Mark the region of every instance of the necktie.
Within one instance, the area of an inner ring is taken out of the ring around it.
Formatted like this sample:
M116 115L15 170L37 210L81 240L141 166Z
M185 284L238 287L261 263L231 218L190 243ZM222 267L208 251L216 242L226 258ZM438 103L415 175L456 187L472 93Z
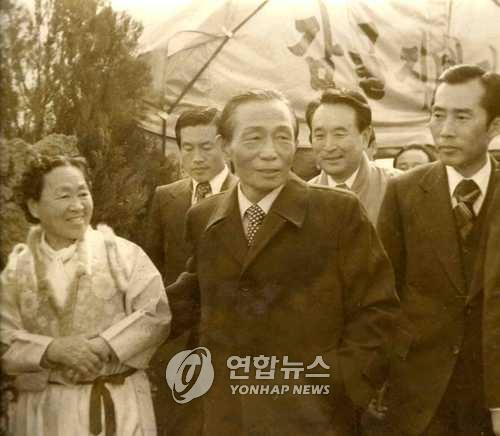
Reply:
M256 234L265 217L265 213L256 203L249 208L247 210L245 213L249 222L247 234L248 246L252 246L254 242Z
M342 183L338 184L334 187L346 190L350 190L347 184L345 183Z
M199 201L212 193L211 187L209 182L202 182L197 184L195 194L195 200L196 204Z
M454 212L455 218L462 240L466 240L473 227L475 218L475 214L473 209L473 205L482 192L474 181L463 179L457 186L453 194L457 201L457 205L454 208Z

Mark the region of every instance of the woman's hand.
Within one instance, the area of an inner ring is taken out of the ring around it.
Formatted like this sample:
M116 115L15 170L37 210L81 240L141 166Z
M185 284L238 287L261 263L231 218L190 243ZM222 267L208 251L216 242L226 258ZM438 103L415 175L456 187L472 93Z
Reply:
M62 365L79 373L85 377L91 377L98 374L104 363L95 345L89 339L82 335L71 336L56 338L50 343L46 351L46 358L49 363L57 365Z

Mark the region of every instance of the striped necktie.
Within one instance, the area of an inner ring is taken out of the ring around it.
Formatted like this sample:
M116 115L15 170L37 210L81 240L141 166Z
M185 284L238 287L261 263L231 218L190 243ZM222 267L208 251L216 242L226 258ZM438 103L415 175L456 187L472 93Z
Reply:
M453 210L455 218L462 240L466 240L473 227L476 216L473 207L475 202L481 194L481 192L477 184L472 180L463 179L457 186L454 191L453 195L457 201L457 204Z

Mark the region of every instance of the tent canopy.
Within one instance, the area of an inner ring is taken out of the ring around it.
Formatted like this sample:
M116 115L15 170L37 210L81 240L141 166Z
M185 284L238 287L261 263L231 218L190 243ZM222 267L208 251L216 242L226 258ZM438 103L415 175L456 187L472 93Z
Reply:
M274 88L283 92L291 101L301 122L300 145L309 146L308 131L304 116L306 105L328 87L346 87L359 89L366 95L372 108L375 129L379 146L393 147L416 142L433 143L426 125L436 79L447 66L462 62L477 64L493 71L499 72L500 30L500 0L320 0L195 0L167 22L146 30L141 40L142 57L151 65L153 83L144 102L146 110L140 124L146 130L171 137L178 114L185 109L200 106L214 106L221 109L231 96L252 88Z

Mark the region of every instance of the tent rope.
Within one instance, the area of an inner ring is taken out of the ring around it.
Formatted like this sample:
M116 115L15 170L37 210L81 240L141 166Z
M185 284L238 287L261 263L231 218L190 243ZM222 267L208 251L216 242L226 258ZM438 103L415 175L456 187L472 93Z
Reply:
M172 105L166 112L170 115L174 109L175 109L182 99L215 58L222 49L235 33L239 30L268 3L269 0L265 0L251 13L241 22L236 26L229 33L225 35L221 43L216 49L207 61L185 87Z

